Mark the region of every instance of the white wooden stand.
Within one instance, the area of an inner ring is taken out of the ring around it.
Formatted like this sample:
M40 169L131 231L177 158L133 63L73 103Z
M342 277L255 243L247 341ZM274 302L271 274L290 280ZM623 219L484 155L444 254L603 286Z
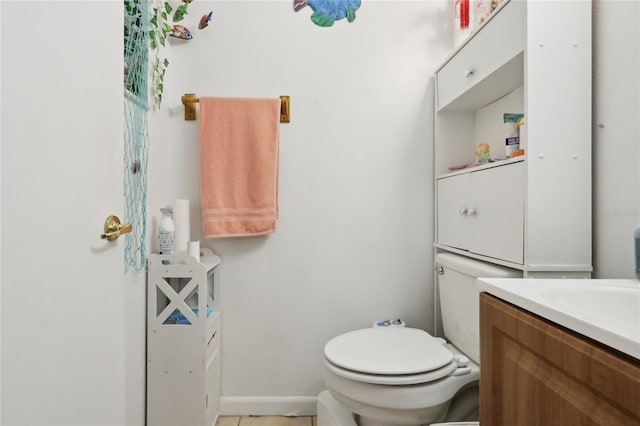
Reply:
M215 424L219 412L220 378L220 323L218 278L220 257L203 247L200 262L188 255L151 255L148 260L147 353L147 426L210 426Z
M591 46L592 6L590 1L564 2L505 0L436 71L436 97L434 165L436 177L436 252L446 251L521 270L524 277L557 277L588 278L592 270L591 235L592 228L591 147L592 110L591 105ZM450 173L448 168L476 162L475 148L480 142L489 144L491 158L506 157L503 113L524 113L526 124L520 128L520 147L525 150L524 155Z
M539 1L505 0L435 72L436 92L434 126L434 163L436 196L435 253L448 252L520 270L524 278L589 278L592 270L592 175L591 143L592 113L591 99L592 75L592 1ZM506 157L503 113L523 113L526 124L520 128L520 146L525 155L453 172L448 170L477 161L475 150L479 143L488 143L492 159ZM438 284L435 288L436 312L435 333L440 333Z

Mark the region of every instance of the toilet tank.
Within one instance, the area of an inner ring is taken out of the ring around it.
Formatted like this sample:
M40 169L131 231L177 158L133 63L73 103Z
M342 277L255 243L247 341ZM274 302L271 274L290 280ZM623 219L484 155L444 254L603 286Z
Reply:
M437 275L439 299L445 338L477 363L480 363L479 322L479 290L475 283L477 278L522 278L522 271L488 263L451 253L438 253L435 259Z

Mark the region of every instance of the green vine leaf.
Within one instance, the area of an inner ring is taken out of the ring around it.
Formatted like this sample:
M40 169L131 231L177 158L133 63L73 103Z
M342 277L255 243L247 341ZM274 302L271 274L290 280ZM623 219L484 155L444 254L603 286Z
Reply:
M160 107L162 100L162 96L164 89L163 83L166 71L169 64L168 59L159 57L159 52L160 46L166 46L166 34L173 32L173 26L169 24L171 17L171 13L174 9L169 3L169 1L157 0L152 1L157 6L152 8L153 12L149 21L149 36L151 41L150 45L155 55L153 62L152 79L153 77L153 97L156 105ZM188 2L177 8L181 11L177 15L183 15L187 12ZM128 0L139 7L143 4L147 4L146 0Z

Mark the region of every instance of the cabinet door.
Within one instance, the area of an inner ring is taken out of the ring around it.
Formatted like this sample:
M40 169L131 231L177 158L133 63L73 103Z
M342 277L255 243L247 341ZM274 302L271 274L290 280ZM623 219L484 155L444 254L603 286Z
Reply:
M517 76L508 75L515 80L501 78L497 81L484 80L524 50L524 28L522 24L525 20L525 6L523 2L511 2L503 7L498 14L492 17L490 25L483 26L464 47L455 54L437 73L438 108L443 109L458 100L454 109L471 107L476 108L496 99L501 95L508 93L504 88L508 87L515 88L522 84L522 72ZM481 88L483 81L488 87ZM467 98L464 102L461 97Z
M524 218L524 163L520 162L470 173L470 180L469 201L467 209L467 214L472 224L469 230L469 238L468 249L472 252L516 263L523 264Z
M480 424L499 426L577 425L588 426L595 425L636 426L640 423L640 367L636 359L624 356L609 348L506 303L486 293L480 295L480 334L482 379L480 383Z
M469 223L469 219L466 214L467 210L467 203L469 188L469 173L442 178L437 181L437 239L438 243L461 249L468 249Z

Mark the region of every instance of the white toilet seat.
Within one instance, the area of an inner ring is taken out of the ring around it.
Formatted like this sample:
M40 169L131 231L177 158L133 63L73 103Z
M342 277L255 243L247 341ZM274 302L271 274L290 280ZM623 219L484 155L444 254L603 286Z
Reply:
M457 367L451 352L425 331L411 328L367 328L346 333L336 337L325 345L325 363L328 370L341 377L360 382L384 385L406 385L427 383L450 375Z
M382 385L398 386L407 385L422 384L434 381L450 375L457 367L456 363L452 361L451 363L439 369L418 374L404 375L377 375L358 372L344 369L334 365L325 357L325 367L334 374L347 379L359 382Z
M454 397L461 389L479 381L479 366L469 359L468 367L457 367L454 357L460 354L453 345L441 343L426 333L429 338L413 336L432 343L436 347L448 352L453 361L433 370L411 374L377 374L358 372L333 364L325 352L324 363L324 381L332 397L340 404L359 416L361 420L370 425L404 424L409 425L427 424L445 419L450 404ZM389 342L382 334L372 334L381 329L371 329L372 337L385 344ZM397 333L401 328L383 329L391 333ZM461 369L469 370L459 375ZM418 354L422 358L429 358L423 354ZM328 350L330 356L333 351ZM366 359L365 354L360 355ZM434 378L441 375L440 379Z

